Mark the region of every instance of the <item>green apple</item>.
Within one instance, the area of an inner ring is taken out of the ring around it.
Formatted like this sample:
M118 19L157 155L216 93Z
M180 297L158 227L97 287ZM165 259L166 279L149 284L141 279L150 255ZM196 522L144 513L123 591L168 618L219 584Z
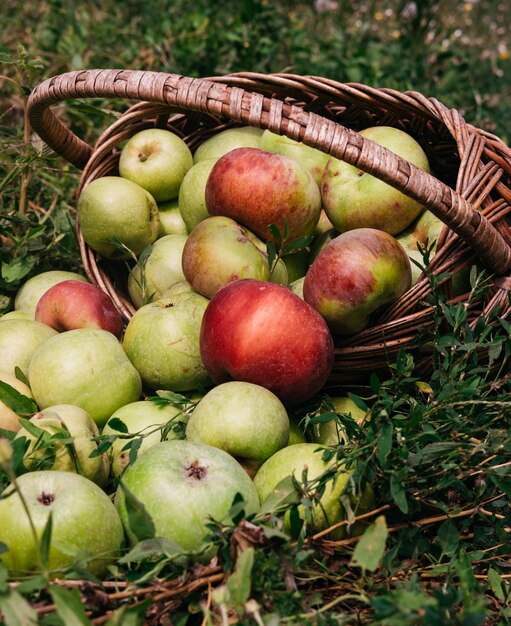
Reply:
M289 286L290 290L297 295L302 299L303 299L303 287L305 280L305 276L300 278L299 278L292 282Z
M131 137L122 149L119 161L119 172L122 177L130 180L147 190L157 202L170 200L177 197L181 183L186 173L193 166L193 158L190 150L185 142L177 135L165 129L152 128L143 130Z
M143 439L138 450L139 454L164 440L176 438L176 431L172 428L168 429L163 440L165 428L169 423L176 424L186 422L186 417L182 408L170 405L159 405L149 400L142 400L125 405L114 412L102 431L103 436L119 435L112 445L109 450L113 477L119 479L130 462L130 449L124 449L129 442L138 437ZM113 428L113 419L120 419L126 428L126 432L121 432ZM133 435L132 439L127 439L125 435Z
M306 443L307 441L305 434L300 426L294 419L290 418L290 433L288 443L287 445L290 446L296 444Z
M321 183L321 193L324 209L335 228L341 233L358 228L376 228L393 235L400 233L414 221L424 208L419 203L382 181L341 160L332 158L328 162ZM383 146L426 172L430 171L428 160L420 144L408 134L396 128L385 126L378 126L365 129L360 134L378 144Z
M348 441L346 431L337 419L329 420L331 421L315 424L312 428L314 441L325 446L337 446L339 443ZM368 418L368 412L358 407L353 400L348 397L335 397L331 398L333 409L339 415L344 414L348 415L361 426ZM328 408L324 407L319 413L325 413L330 412Z
M71 437L73 441L72 447L67 443L61 443L57 440L47 444L41 437L41 433L36 434L29 432L23 425L15 437L24 437L30 442L23 458L23 464L26 470L30 472L41 469L59 470L65 472L76 472L103 487L107 481L110 470L110 463L106 454L91 457L90 455L97 450L98 445L95 438L99 436L99 430L91 416L85 411L79 407L71 404L59 404L47 408L35 414L29 421L35 426L52 435L59 433L67 438Z
M35 318L29 313L25 311L12 310L0 316L0 321L4 321L10 319L21 319L32 320Z
M142 503L154 522L156 535L177 544L186 552L200 549L208 532L206 524L210 518L220 521L227 517L235 495L240 493L245 500L247 514L256 512L260 506L253 482L235 459L224 451L204 444L182 440L173 440L157 444L140 455L135 463L127 468L123 476L123 483L134 496ZM117 491L115 501L128 536L132 543L137 543L127 513L123 489L119 487Z
M217 159L236 148L245 147L250 147L259 148L263 131L257 127L244 126L246 127L233 128L227 129L216 134L205 141L198 147L194 154L194 162L196 163L212 159Z
M209 300L196 293L190 292L179 294L171 298L157 300L138 309L126 327L123 343L124 349L129 359L140 374L144 385L154 390L164 389L175 391L184 391L196 389L208 383L209 379L200 355L199 338L202 317Z
M210 390L201 400L191 415L186 428L186 436L188 440L200 442L225 450L240 462L250 476L253 476L262 463L280 449L288 444L290 432L289 418L285 407L275 394L263 387L247 382L231 381L219 385Z
M27 375L29 364L34 353L44 342L58 334L56 330L44 324L31 319L11 319L0 322L0 371L15 376L15 368L19 367L25 376Z
M15 298L14 305L15 310L21 312L25 312L31 319L35 319L35 311L39 300L46 291L57 284L64 281L72 280L88 282L86 278L79 273L62 270L50 270L36 275L30 278L22 284L17 293Z
M20 429L19 416L10 407L0 400L0 429L16 432ZM0 381L7 384L23 395L29 398L33 398L30 388L26 384L19 380L14 375L0 371Z
M210 216L206 207L205 192L206 184L210 173L217 159L208 159L197 162L187 173L184 178L179 191L178 205L183 220L189 233L202 221Z
M423 256L419 249L418 245L425 247L426 241L429 248L434 244L432 252L436 249L436 243L444 226L442 221L429 211L424 211L410 227L398 235L397 239L407 253L410 258L418 262L422 265L424 264ZM413 263L411 263L412 279L412 286L416 283L422 271Z
M84 328L61 333L53 337L38 348L32 357L28 371L28 377L31 389L38 406L42 409L58 404L73 404L87 411L99 427L103 426L114 411L124 405L139 399L142 388L140 376L127 357L120 343L110 332L98 329Z
M318 187L321 183L323 172L330 157L330 155L321 151L289 138L284 135L279 135L268 130L264 130L261 139L261 149L288 157L296 160L309 171L318 185Z
M34 538L31 521L40 542L51 512L52 518L52 530L48 554L47 569L53 577L63 577L65 570L77 562L92 574L99 577L106 574L108 566L118 558L123 540L123 529L118 513L108 495L97 485L83 476L69 472L45 470L27 473L17 477L17 485L25 502L11 484L4 491L0 500L0 542L8 546L8 551L0 553L0 562L14 575L19 576L40 570L37 545ZM28 507L30 520L24 506Z
M163 203L159 203L158 205L160 224L159 237L162 237L166 235L175 234L186 235L188 231L185 223L183 219L178 205L178 201L176 199Z
M83 238L88 245L102 256L118 260L131 258L133 254L139 254L157 239L160 226L157 204L150 194L140 186L130 180L116 176L104 176L89 183L82 192L78 201L77 214ZM132 252L123 251L122 246L127 248Z
M182 234L172 234L161 237L154 243L149 254L143 263L143 271L140 263L134 266L130 272L128 280L128 288L132 301L137 309L146 303L158 300L167 289L176 282L184 280L184 276L182 268L182 256L187 236Z

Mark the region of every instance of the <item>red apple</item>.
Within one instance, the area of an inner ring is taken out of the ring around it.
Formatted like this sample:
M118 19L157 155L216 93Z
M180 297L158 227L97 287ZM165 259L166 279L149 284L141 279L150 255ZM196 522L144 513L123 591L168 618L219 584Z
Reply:
M274 223L283 235L286 221L290 240L312 233L319 219L321 210L321 199L319 189L312 176L300 163L287 157L255 148L238 148L221 157L213 167L207 181L205 195L207 208L210 215L220 215L229 217L240 223L264 240L272 239L268 226Z
M120 339L123 327L121 316L110 297L95 285L88 283L72 280L68 280L59 283L46 291L42 296L37 304L35 316L36 320L45 324L60 332L82 328L99 328L110 332Z
M206 308L201 327L200 345L202 360L213 381L218 384L232 380L239 380L261 385L274 393L287 405L297 404L310 398L324 385L331 371L334 355L333 341L325 321L315 310L287 288L277 284L251 279L242 279L229 284L218 291Z

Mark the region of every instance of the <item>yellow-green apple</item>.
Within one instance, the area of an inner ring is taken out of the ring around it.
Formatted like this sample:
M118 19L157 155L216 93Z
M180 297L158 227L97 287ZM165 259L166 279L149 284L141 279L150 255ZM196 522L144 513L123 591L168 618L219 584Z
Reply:
M334 334L347 336L360 331L368 325L372 314L382 307L396 301L410 286L411 274L410 261L405 251L395 238L381 230L365 228L346 231L329 242L312 263L305 277L304 286L304 299L323 316Z
M99 427L103 426L114 411L124 405L139 399L142 387L140 377L123 350L119 341L109 332L99 329L84 328L62 332L51 338L38 348L31 359L28 371L28 378L34 398L40 410L57 404L73 404L87 411Z
M122 317L110 297L98 287L92 284L73 280L66 280L55 285L45 292L37 304L35 315L36 320L49 326L60 332L80 328L100 328L110 332L119 338L122 334L123 326Z
M220 288L233 281L242 278L252 278L265 281L270 279L270 270L265 246L248 230L230 218L221 216L214 216L206 219L196 226L188 236L182 255L182 267L184 276L192 286L194 290L210 299ZM284 270L286 279L288 273Z
M0 322L0 371L15 376L16 367L19 367L25 376L27 375L29 364L34 353L45 341L58 334L54 329L46 325L31 319L11 319Z
M118 260L131 258L132 254L139 254L157 239L160 229L158 208L154 198L140 186L130 180L116 176L105 176L94 180L85 187L78 200L77 213L82 235L87 244L102 256ZM127 247L131 253L122 248Z
M427 241L428 248L434 245L432 252L436 249L436 242L444 226L442 221L429 211L424 211L410 227L398 235L397 239L407 253L411 260L415 260L422 265L424 264L422 253L420 251L419 246L424 247ZM413 263L411 264L412 276L412 285L416 283L422 271Z
M175 282L166 289L162 294L162 298L171 298L181 293L189 293L194 291L192 286L186 279L182 279Z
M148 255L143 262L140 262L131 269L128 279L128 288L132 301L137 309L146 303L158 300L171 285L185 278L182 269L182 256L187 236L182 234L171 234L159 238L153 245Z
M238 460L250 476L254 475L263 462L281 448L288 444L290 432L289 418L285 407L275 394L260 385L238 381L231 381L216 386L204 395L191 415L186 428L186 438L191 441L201 442L224 450Z
M277 284L250 279L242 279L228 284L216 293L205 311L201 327L200 348L203 361L214 383L218 384L232 380L251 382L265 387L277 395L285 405L298 404L312 397L325 384L333 365L334 351L332 337L324 320L315 310L287 288Z
M137 453L139 454L162 441L176 438L176 431L172 428L166 428L170 424L184 423L187 419L183 411L183 407L168 405L159 405L149 400L142 400L125 405L114 412L102 430L102 436L119 436L113 442L108 452L110 457L112 474L115 478L119 479L130 462L130 450L126 447L129 442L137 438L143 438ZM124 425L126 430L120 431L112 426L116 423L112 420L120 420Z
M203 220L210 216L206 206L205 190L208 177L217 159L206 159L198 162L188 171L181 185L179 192L178 203L181 215L184 222L189 233Z
M306 443L307 441L305 434L297 421L291 417L290 420L290 433L288 442L288 446L300 443Z
M17 437L24 437L28 440L29 445L23 457L23 466L28 471L35 471L43 469L76 472L91 480L101 486L105 485L109 475L110 466L108 456L104 454L91 457L90 455L97 450L98 445L96 439L99 435L99 430L96 424L89 414L78 406L67 404L62 404L49 407L37 413L29 420L31 424L45 432L50 436L57 435L61 436L65 439L54 438L51 442L46 441L40 432L36 434L28 430L23 426L17 433Z
M79 273L62 270L50 270L36 275L24 282L17 292L14 303L14 307L16 311L25 312L34 320L37 303L42 295L50 288L62 281L69 280L88 282L86 278Z
M310 173L296 161L287 157L254 148L239 148L226 154L215 163L208 178L206 186L206 205L210 215L221 215L232 218L246 227L263 240L275 239L268 227L274 224L282 235L287 231L287 239L292 240L312 233L319 219L321 208L321 199L318 187Z
M119 172L122 177L130 180L147 190L157 202L170 200L177 197L181 183L186 173L193 166L193 158L190 150L185 142L177 135L165 129L151 128L140 131L132 136L122 149L119 161Z
M314 441L325 446L335 446L342 442L348 442L347 434L345 429L337 419L332 419L328 421L315 424L311 427ZM334 397L330 399L334 411L339 415L347 415L361 425L369 418L368 412L362 409L350 398L346 396ZM331 411L325 407L319 412L324 414Z
M407 228L421 212L423 208L419 203L384 182L369 174L363 172L356 167L332 157L328 163L324 172L321 184L321 193L324 209L335 228L341 232L363 227L376 228L395 235ZM385 126L378 126L365 129L360 134L400 156L422 170L429 172L429 164L426 154L418 142L408 134L396 128Z
M175 199L167 202L158 204L159 216L160 224L159 237L162 237L166 235L175 234L186 235L188 231L185 223L183 219L178 205L178 201Z
M178 545L187 552L200 549L208 532L206 525L210 518L220 521L226 519L235 495L240 493L246 503L245 514L255 513L259 507L258 497L253 482L238 462L226 452L208 445L184 440L172 440L157 444L140 455L135 463L127 468L123 476L123 483L128 489L144 506L154 523L156 534ZM123 489L118 487L115 502L131 543L136 543L136 537L130 525Z
M179 294L171 298L161 299L143 306L137 310L127 325L123 341L123 347L129 359L140 374L144 385L154 390L162 389L176 391L184 391L196 389L208 383L209 379L200 355L199 336L202 318L208 302L206 298L193 292Z
M17 310L12 310L0 316L0 321L4 321L10 319L18 319L33 320L34 316L29 313L25 311Z
M265 130L262 135L261 140L261 149L288 157L294 159L302 164L311 174L318 185L320 185L324 169L330 157L328 154L287 137L288 136L275 134L269 130Z
M0 553L0 562L14 575L20 576L40 570L39 550L34 537L34 529L40 543L50 514L52 515L52 527L46 567L53 577L62 577L66 569L76 563L94 575L100 577L106 574L108 566L119 557L123 540L123 527L115 507L109 497L98 485L81 475L69 472L46 470L25 473L17 478L17 485L24 500L11 484L5 489L0 500L0 541L8 547L8 551Z
M297 295L302 299L303 299L303 285L305 280L305 276L302 277L297 279L291 283L290 283L289 287L291 291Z
M322 208L318 222L314 231L315 238L319 236L328 230L333 229L333 225L327 215L325 210Z
M244 147L259 148L263 131L257 127L244 126L246 127L229 128L214 135L202 143L197 149L194 154L194 162L196 163L212 159L217 159L234 149Z
M20 429L19 416L15 411L2 401L0 399L0 429L16 432ZM16 390L16 391L29 398L33 398L30 388L23 382L17 379L14 375L0 371L0 382L5 383Z

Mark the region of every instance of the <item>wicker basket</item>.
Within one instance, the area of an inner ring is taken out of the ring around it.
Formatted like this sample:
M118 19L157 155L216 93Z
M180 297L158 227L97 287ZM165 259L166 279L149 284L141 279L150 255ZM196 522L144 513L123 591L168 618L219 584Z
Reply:
M467 123L458 112L418 93L371 88L360 84L342 84L318 77L283 74L268 75L244 73L206 79L198 79L163 73L125 70L87 70L68 73L46 80L33 91L28 104L28 115L33 128L47 144L71 163L83 169L79 190L96 178L117 172L120 145L138 131L151 127L167 128L181 135L193 150L210 136L232 125L247 124L283 134L342 159L396 187L425 206L446 224L429 268L435 274L454 273L479 261L494 278L485 300L471 304L469 315L473 321L498 306L502 317L509 317L511 310L511 230L507 219L511 209L511 150L498 138ZM434 325L433 308L424 304L431 289L427 276L421 276L418 282L378 319L376 325L336 344L335 362L330 381L337 385L352 385L367 378L369 373L384 368L401 348L412 349L419 328L426 330ZM87 145L58 120L50 110L51 105L70 98L115 97L138 101L100 136L94 148ZM111 296L126 320L135 313L126 289L126 268L121 264L100 259L84 242L77 227L83 262L89 278ZM391 125L406 131L419 141L429 158L434 175L429 175L360 135L357 130L380 124ZM422 373L427 371L430 361L426 354L418 360ZM450 282L446 279L444 287L449 296ZM461 301L469 301L466 295L457 297Z

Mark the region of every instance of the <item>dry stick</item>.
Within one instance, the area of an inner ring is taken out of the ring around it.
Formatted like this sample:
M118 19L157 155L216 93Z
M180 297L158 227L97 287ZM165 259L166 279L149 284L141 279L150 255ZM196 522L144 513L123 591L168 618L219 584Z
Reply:
M207 626L207 624L209 620L209 612L211 608L212 600L212 588L211 583L212 582L208 581L208 593L207 600L205 608L205 612L204 617L201 623L201 626Z
M311 537L309 541L313 541L323 537L328 534L332 531L338 528L351 523L347 520L343 520L326 529L317 533ZM355 517L353 521L357 521L371 517L379 513L390 509L392 507L389 505L384 505L380 507L371 511L360 515Z

